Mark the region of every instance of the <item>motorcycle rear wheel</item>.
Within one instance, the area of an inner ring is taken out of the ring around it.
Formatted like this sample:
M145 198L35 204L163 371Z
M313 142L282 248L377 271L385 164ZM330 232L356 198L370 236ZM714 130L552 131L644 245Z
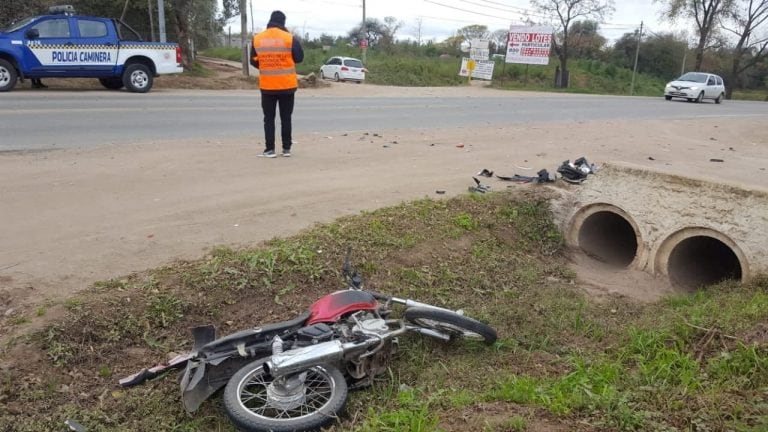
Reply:
M495 342L497 338L497 334L495 330L489 326L476 320L453 312L420 307L414 307L406 310L404 314L405 320L422 327L432 329L442 333L449 334L452 339L460 337L463 338L480 340L489 345Z
M337 413L342 410L346 402L348 391L344 375L336 368L329 365L314 366L306 371L307 375L304 383L303 400L294 407L283 408L274 406L279 402L271 402L268 395L268 388L273 382L273 378L264 373L263 366L268 357L248 364L236 372L230 379L224 391L223 400L225 411L235 425L241 430L249 432L281 432L315 430L331 422L337 417Z

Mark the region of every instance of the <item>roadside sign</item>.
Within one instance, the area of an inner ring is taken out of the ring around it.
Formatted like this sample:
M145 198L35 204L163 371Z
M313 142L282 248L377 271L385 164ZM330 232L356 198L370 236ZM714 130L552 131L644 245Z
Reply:
M490 56L490 50L486 48L477 48L471 47L470 50L469 56L471 59L478 60L488 60Z
M511 26L509 34L506 58L505 63L547 65L549 62L550 53L552 42L553 28L545 26Z
M459 76L475 78L476 79L492 80L495 62L488 60L475 60L467 58L463 58L461 67L459 72Z

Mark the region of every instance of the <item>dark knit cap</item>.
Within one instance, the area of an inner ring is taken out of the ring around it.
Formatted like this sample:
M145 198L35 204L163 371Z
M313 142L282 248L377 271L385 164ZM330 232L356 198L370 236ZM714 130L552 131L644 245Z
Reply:
M286 17L284 13L278 10L272 12L269 21L268 25L273 24L282 27L284 27L286 22Z

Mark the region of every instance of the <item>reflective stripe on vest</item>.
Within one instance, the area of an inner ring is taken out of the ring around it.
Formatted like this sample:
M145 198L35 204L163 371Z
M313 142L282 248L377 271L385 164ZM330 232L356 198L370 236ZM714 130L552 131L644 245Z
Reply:
M268 76L271 75L278 75L295 74L295 68L292 68L288 69L282 69L266 70L260 71L260 75Z
M289 33L278 28L272 27L258 34L253 37L253 46L259 65L259 87L263 90L290 90L298 87L298 81L292 56L293 36Z

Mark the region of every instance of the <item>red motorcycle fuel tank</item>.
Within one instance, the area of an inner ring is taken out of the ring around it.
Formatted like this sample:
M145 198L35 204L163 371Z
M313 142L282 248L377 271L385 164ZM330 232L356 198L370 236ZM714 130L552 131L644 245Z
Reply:
M307 322L307 326L318 323L330 323L338 321L340 317L348 313L363 310L374 310L378 308L378 304L375 298L369 293L364 291L350 290L343 290L327 295L321 298L310 306L310 316Z

